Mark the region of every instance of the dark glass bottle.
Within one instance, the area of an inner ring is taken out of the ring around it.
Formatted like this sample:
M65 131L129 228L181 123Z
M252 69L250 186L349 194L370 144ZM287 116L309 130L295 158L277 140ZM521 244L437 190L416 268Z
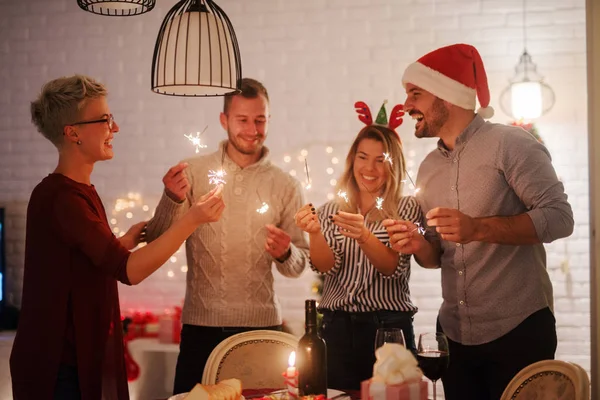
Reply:
M326 343L319 335L317 329L317 313L315 300L306 300L305 305L305 334L299 341L296 354L298 374L298 391L300 396L317 395L321 394L327 397L327 356Z

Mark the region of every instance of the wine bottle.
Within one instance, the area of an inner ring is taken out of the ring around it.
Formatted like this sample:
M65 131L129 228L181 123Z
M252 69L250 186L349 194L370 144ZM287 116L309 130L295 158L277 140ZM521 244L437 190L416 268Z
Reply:
M327 356L326 343L319 335L317 331L317 313L315 300L305 300L305 334L299 341L296 353L298 376L298 391L300 396L317 395L321 394L327 397Z

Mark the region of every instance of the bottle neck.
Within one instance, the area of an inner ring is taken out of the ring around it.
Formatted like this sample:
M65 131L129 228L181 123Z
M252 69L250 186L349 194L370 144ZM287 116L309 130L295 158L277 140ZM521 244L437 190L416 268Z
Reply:
M305 330L307 334L311 334L316 333L317 329L317 317L316 302L313 300L307 300L305 304Z
M317 327L315 323L315 325L311 324L306 324L305 327L305 333L308 334L313 334L317 333Z

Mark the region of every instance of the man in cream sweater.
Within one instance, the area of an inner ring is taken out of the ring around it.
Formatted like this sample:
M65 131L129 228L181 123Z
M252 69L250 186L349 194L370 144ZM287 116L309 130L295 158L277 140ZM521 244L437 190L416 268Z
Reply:
M182 318L183 326L173 394L189 392L201 379L206 361L217 344L231 335L254 329L282 329L281 307L273 289L272 262L283 276L298 278L308 264L308 245L304 235L294 222L295 212L304 204L301 188L297 181L268 160L269 151L263 144L267 136L269 117L269 103L267 89L257 80L243 78L239 95L226 96L220 121L228 136L215 153L186 160L170 169L163 179L165 191L147 228L148 241L156 238L164 231L195 201L215 186L208 179L209 171L223 170L226 174L222 192L225 208L219 221L199 227L186 241L186 250L188 267L186 292Z

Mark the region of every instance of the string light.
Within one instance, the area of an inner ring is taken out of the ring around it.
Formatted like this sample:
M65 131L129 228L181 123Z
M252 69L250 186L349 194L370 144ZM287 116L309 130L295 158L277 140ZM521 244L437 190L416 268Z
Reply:
M153 217L154 211L144 202L140 193L130 192L127 195L116 199L114 203L112 211L110 213L110 223L112 227L112 232L118 237L124 236L129 228L132 224L132 218L135 222L148 221ZM169 260L169 263L176 263L178 259L183 259L184 246L182 245ZM139 243L138 248L144 247L147 243Z
M204 144L203 144L200 137L206 130L208 128L208 124L202 132L196 132L196 136L194 136L190 133L189 135L184 135L192 144L195 148L195 153L199 153L199 149L201 148L205 148L208 146Z

